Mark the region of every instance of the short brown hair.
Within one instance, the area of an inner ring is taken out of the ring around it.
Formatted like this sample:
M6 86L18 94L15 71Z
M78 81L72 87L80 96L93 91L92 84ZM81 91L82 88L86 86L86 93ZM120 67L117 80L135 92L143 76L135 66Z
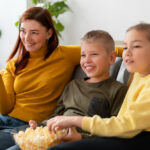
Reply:
M140 31L145 33L148 40L150 40L150 24L148 23L140 23L138 24L137 24L128 28L127 31L128 32L132 30L135 30Z
M92 30L88 32L81 38L82 41L91 42L98 41L103 42L104 46L106 49L106 50L108 53L114 51L115 47L115 44L113 39L111 35L107 32L103 30Z

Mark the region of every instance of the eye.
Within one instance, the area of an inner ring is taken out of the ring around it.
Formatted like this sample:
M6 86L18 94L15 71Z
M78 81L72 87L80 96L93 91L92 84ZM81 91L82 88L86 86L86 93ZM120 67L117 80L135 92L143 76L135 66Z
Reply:
M86 55L85 54L81 54L81 57L85 57Z
M138 45L136 45L132 47L136 48L140 48L142 46Z
M123 47L123 50L127 50L128 48L127 47Z
M92 53L92 55L99 55L96 53Z
M33 31L32 34L38 34L38 32Z
M24 33L26 32L22 29L20 29L20 33Z

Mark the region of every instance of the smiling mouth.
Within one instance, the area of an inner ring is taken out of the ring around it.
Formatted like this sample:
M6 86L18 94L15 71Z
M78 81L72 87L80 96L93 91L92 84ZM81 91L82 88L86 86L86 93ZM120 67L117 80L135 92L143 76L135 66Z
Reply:
M87 69L92 69L94 67L84 67Z
M85 69L88 73L89 72L93 70L94 68L95 67L86 66Z
M135 61L131 60L126 60L125 63L127 64L131 64Z
M30 44L26 44L27 46L31 46L35 44L31 43Z

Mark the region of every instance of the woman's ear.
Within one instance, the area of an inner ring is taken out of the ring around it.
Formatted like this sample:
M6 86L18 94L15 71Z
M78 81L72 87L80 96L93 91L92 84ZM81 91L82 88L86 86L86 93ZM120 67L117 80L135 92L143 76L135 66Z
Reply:
M112 53L111 51L110 58L110 65L111 65L115 62L116 58L116 52L114 50Z
M47 33L47 40L50 39L51 35L52 37L53 32L54 31L50 28Z

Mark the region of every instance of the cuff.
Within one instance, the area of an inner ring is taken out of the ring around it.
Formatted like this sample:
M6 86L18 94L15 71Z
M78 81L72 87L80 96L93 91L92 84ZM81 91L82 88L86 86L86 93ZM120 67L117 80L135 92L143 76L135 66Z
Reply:
M90 127L91 121L91 117L84 117L82 121L82 129L86 131L90 132Z

